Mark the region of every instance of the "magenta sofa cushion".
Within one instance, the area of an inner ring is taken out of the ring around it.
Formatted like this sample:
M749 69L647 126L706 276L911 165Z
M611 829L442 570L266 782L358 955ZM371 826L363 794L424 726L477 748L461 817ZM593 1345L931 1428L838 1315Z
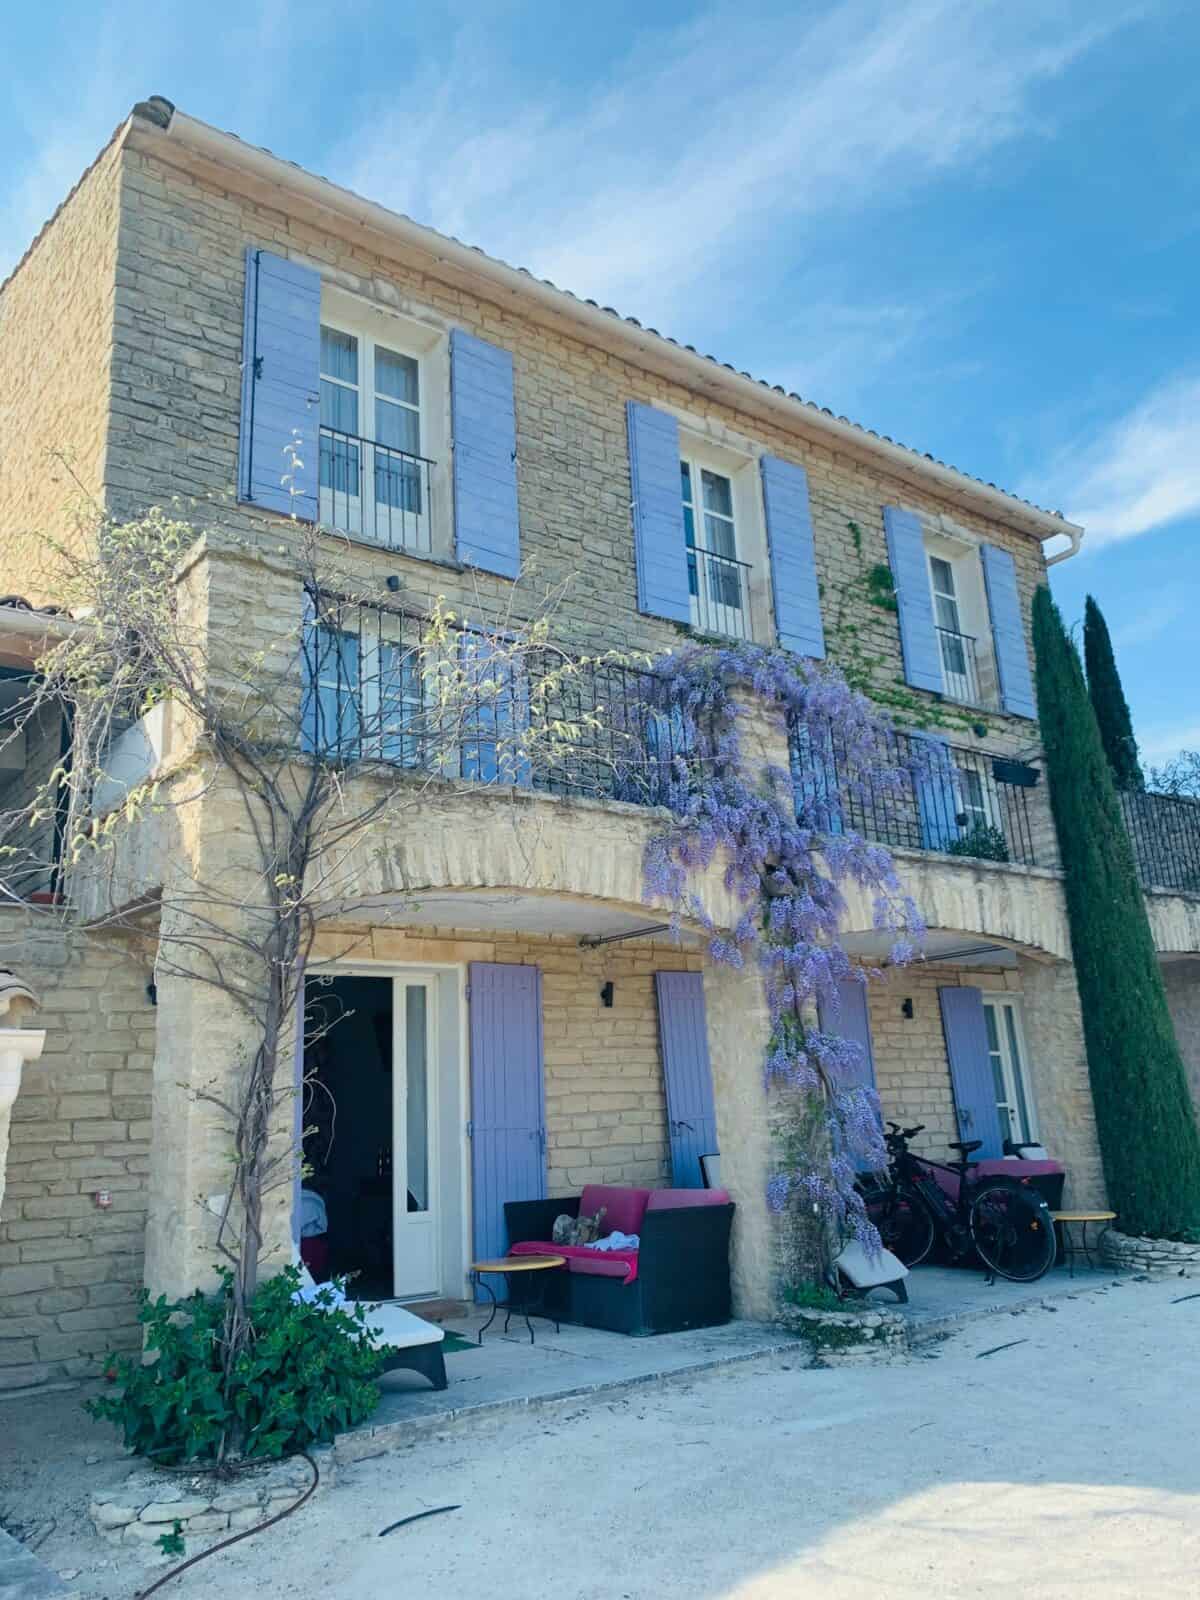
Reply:
M606 1214L601 1224L602 1237L617 1230L629 1234L639 1234L651 1192L647 1189L594 1185L585 1186L581 1196L579 1211L580 1216L594 1216L602 1207L606 1208Z
M701 1206L726 1205L730 1203L729 1192L721 1188L689 1188L685 1189L674 1188L651 1191L646 1209L652 1211Z
M638 1250L618 1251L597 1251L589 1246L556 1245L551 1241L522 1241L510 1246L509 1255L558 1255L566 1258L567 1271L618 1278L627 1283L631 1283L637 1278Z

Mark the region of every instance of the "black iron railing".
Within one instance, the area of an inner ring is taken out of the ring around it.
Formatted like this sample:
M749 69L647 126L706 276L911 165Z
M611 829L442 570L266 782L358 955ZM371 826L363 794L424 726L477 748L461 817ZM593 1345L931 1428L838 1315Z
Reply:
M343 764L378 762L412 771L484 783L511 784L553 794L614 799L642 805L668 804L694 764L694 735L670 703L664 681L653 673L615 663L576 662L552 647L494 646L485 635L458 627L431 646L423 619L382 605L343 602L309 593L302 665L301 742L304 751Z
M980 683L976 643L976 639L972 636L938 626L937 633L943 673L944 691L947 698L965 704L982 705L984 701Z
M1165 889L1188 893L1200 893L1200 800L1151 792L1124 791L1119 794L1120 805L1131 841L1139 878L1144 887Z
M431 549L432 472L434 461L323 425L320 429L319 491L319 517L325 525L391 548L426 553Z
M933 738L894 732L881 736L869 768L890 776L874 777L850 759L839 729L834 724L817 729L794 723L791 730L791 761L798 816L811 818L815 827L859 833L868 839L895 847L938 851L971 858L1036 865L1029 795L1041 776L1034 768L978 750L952 746Z
M751 568L749 564L697 546L688 546L688 569L693 625L703 633L748 640L752 638L749 579Z

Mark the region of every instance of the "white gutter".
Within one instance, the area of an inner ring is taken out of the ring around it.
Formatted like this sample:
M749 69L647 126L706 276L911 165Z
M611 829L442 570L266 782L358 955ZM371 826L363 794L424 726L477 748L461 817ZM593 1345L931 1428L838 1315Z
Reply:
M452 239L174 109L165 127L138 114L130 120L139 133L175 141L221 167L239 169L278 190L288 191L397 245L485 283L504 300L537 307L557 321L576 325L641 365L677 378L683 385L720 397L738 409L765 413L791 430L880 464L893 474L939 491L1041 539L1065 535L1072 541L1070 550L1054 560L1076 552L1084 530L1061 518L754 380L731 370Z

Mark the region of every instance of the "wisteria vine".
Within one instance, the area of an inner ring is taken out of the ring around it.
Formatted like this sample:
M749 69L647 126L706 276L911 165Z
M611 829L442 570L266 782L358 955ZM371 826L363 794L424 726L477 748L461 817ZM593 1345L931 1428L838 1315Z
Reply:
M736 969L758 961L772 1025L764 1065L764 1083L797 1092L814 1115L817 1136L786 1149L767 1186L766 1203L776 1215L796 1203L817 1217L828 1236L856 1238L873 1253L880 1243L854 1182L861 1164L876 1170L887 1164L875 1091L848 1082L861 1047L812 1023L814 1005L830 1019L838 1014L840 981L866 977L851 961L839 938L846 881L855 882L873 895L874 928L892 933L891 963L910 960L925 930L917 905L902 891L889 851L845 827L847 798L899 794L912 772L889 763L889 720L830 664L800 662L782 652L740 643L731 647L699 646L659 659L654 667L678 731L662 796L674 815L670 829L649 842L644 861L645 890L672 903L676 927L686 915L707 930L711 958ZM743 758L741 730L752 710L752 695L791 737L792 771L773 766L748 768ZM692 885L720 852L726 858L724 881L744 908L732 933L719 930ZM838 750L836 784L831 760L833 729Z

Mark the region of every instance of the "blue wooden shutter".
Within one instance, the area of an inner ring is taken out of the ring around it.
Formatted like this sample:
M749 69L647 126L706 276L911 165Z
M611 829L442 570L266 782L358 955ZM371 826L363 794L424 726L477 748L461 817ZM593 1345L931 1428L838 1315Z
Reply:
M859 1047L860 1053L854 1069L847 1073L841 1087L861 1087L876 1091L877 1087L870 1025L866 982L845 978L837 983L839 1004L836 1010L819 996L818 1001L818 1014L820 1029L846 1039ZM856 1162L860 1170L869 1170L869 1164L860 1159Z
M687 551L683 515L678 424L674 417L633 400L626 404L632 502L632 515L637 576L638 607L642 613L684 623L691 621Z
M912 740L921 742L915 748L915 754L923 759L913 778L922 846L927 849L945 851L960 835L957 772L946 741L936 735L924 733L911 735Z
M546 1180L541 971L534 966L487 963L470 963L468 995L470 1038L473 1249L475 1260L505 1256L508 1242L503 1209L505 1202L540 1199L546 1196Z
M778 640L781 646L805 657L824 658L825 652L807 477L804 467L765 455L760 462Z
M451 400L453 439L453 477L456 550L458 559L469 566L514 580L519 575L520 563L513 358L508 351L490 344L459 328L451 333Z
M983 1140L976 1159L994 1159L1003 1156L1003 1149L996 1089L991 1064L981 990L972 986L950 987L939 987L939 999L956 1109L960 1140Z
M691 972L657 972L655 978L674 1187L699 1188L704 1186L700 1155L718 1152L718 1145L702 974Z
M982 561L992 629L1002 708L1009 713L1033 719L1037 713L1013 558L1008 551L986 544L982 548Z
M902 654L906 680L913 687L940 693L944 688L941 654L936 630L931 587L920 519L913 513L887 505L884 509L884 525L898 608Z
M318 514L320 367L320 276L316 271L252 246L246 251L246 269L241 422L239 441L239 498L260 507L315 522ZM298 436L297 453L302 465L293 473L288 448Z

